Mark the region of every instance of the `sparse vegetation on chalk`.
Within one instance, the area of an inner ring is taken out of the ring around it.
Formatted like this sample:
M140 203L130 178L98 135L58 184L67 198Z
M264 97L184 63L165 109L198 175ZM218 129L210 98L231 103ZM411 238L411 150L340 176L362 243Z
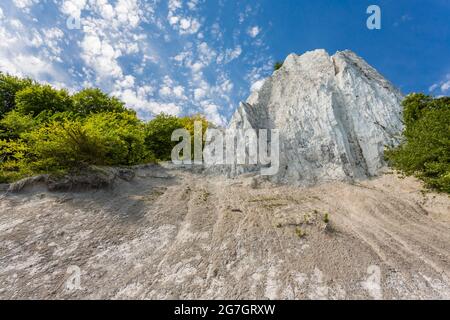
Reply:
M278 70L283 66L283 62L282 61L279 61L275 62L273 69L274 67L274 71Z
M305 231L303 231L300 227L296 227L295 232L298 237L301 238L305 237L306 235Z

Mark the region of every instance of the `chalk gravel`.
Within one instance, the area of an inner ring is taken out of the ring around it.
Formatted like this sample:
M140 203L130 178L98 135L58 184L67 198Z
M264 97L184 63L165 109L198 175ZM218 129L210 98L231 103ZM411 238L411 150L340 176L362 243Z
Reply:
M450 299L450 201L448 196L432 193L422 193L422 184L412 178L401 178L394 173L351 184L342 182L326 183L310 188L276 185L250 174L233 179L166 167L139 168L131 181L119 180L108 189L72 192L50 192L41 184L30 186L18 193L3 193L0 203L0 299L81 299L256 299L433 299ZM324 222L326 212L329 218L328 224Z

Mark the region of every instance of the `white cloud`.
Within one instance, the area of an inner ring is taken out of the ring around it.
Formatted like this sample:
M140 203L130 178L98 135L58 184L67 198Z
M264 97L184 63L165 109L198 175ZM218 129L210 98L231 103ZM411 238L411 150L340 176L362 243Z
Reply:
M147 35L138 28L143 16L143 11L140 7L140 3L136 0L119 0L113 5L106 0L89 0L89 14L82 21L82 31L84 34L83 38L79 44L81 49L81 57L88 68L85 71L88 77L91 74L90 69L94 71L95 82L100 86L107 90L112 84L127 81L126 77L119 61L119 57L139 53L147 46L146 41ZM74 15L78 15L84 9L88 9L86 1L82 0L66 0L60 8L63 13ZM143 52L141 67L136 65L133 69L138 73L142 73L145 66L146 56ZM152 12L147 3L146 9Z
M197 33L200 27L200 22L199 24L198 20L189 18L181 18L179 24L180 30L180 34L192 34Z
M444 79L439 82L434 84L429 87L429 91L431 92L435 92L439 89L442 94L448 94L446 93L450 91L450 73L444 77Z
M185 89L183 86L179 85L175 85L173 80L170 77L166 76L163 80L163 84L161 85L159 90L158 92L160 97L165 99L169 99L186 100L187 98L184 93L185 93Z
M183 12L183 3L179 0L169 0L168 5L168 10L169 10L167 18L169 23L174 29L178 31L180 35L196 34L200 30L201 24L197 18L186 15L190 13ZM188 7L191 11L195 9L198 1L191 1L188 3Z
M438 84L433 84L433 85L429 87L429 91L431 92L436 90L439 86Z
M224 81L220 86L221 91L224 93L230 93L234 86L232 82L228 79Z
M171 16L169 19L169 23L172 25L176 25L179 21L179 17L175 16Z
M162 86L159 90L159 95L163 97L170 97L172 93L172 91L170 87L166 86Z
M220 126L224 126L226 122L225 118L220 114L218 105L211 103L206 103L202 106L206 117L208 120Z
M11 74L23 77L26 76L30 76L36 79L42 79L48 76L57 78L58 75L53 66L47 62L38 57L32 55L18 54L19 55L9 56L8 59L0 58L0 70L5 71Z
M35 28L23 25L21 21L11 16L11 20L0 20L0 52L0 70L6 72L19 76L29 76L39 81L51 81L61 83L64 77L55 67L52 62L56 60L60 61L59 56L61 49L58 42L62 39L61 30L54 28L39 30Z
M15 29L19 30L23 30L24 28L23 24L17 19L11 19L10 21L10 25Z
M204 88L196 88L194 91L194 98L196 101L200 101L202 99L206 96L207 92Z
M116 51L110 43L105 39L100 39L97 35L91 34L84 37L83 41L81 43L82 53L81 55L87 65L88 65L94 69L97 75L99 81L113 77L114 78L121 78L123 73L122 69L119 65L117 59L121 55L120 51Z
M441 88L442 92L445 92L449 90L450 88L450 80L449 80L445 82L441 85Z
M205 66L200 62L196 62L192 64L191 63L190 67L192 71L192 72L197 73Z
M239 45L232 49L228 49L224 52L226 53L220 54L217 58L217 63L219 64L224 63L226 64L239 57L242 53L242 49L240 45Z
M136 90L130 89L126 89L122 91L115 92L112 94L119 98L127 104L127 106L139 112L148 113L155 115L163 112L168 114L175 115L179 115L181 112L181 108L177 105L173 103L162 103L148 99L149 90L141 87Z
M60 9L62 13L63 13L71 17L78 18L80 18L81 12L85 7L87 1L85 0L65 0L62 4Z
M184 87L177 85L179 86L174 87L172 91L173 91L173 93L177 98L181 99L185 99L186 97L184 95L184 91L185 91Z
M13 0L14 5L18 8L23 9L28 9L36 3L39 1L37 0Z
M255 38L261 31L260 27L256 26L254 26L250 28L247 31L247 33L250 37Z
M122 78L124 79L120 79L115 82L115 85L120 88L123 89L129 88L133 88L135 84L135 77L134 77L130 75L127 75Z
M258 48L258 54L249 48L264 40L260 26L252 25L247 30L244 26L256 12L258 5L246 6L245 11L233 25L221 26L223 19L220 15L212 22L201 15L205 0L170 0L166 2L159 0L47 0L41 2L40 8L46 9L56 5L63 16L63 21L60 15L48 16L40 21L31 15L11 16L8 10L8 20L1 19L3 13L0 8L0 67L17 74L34 76L39 81L49 80L54 84L70 87L70 81L78 89L83 86L97 86L106 92L113 93L144 116L161 112L179 114L183 111L207 113L208 118L219 124L226 123L222 115L237 105L237 101L247 94L247 86L234 86L234 76L245 74L249 84L254 83L267 74L262 65L269 60L264 47ZM81 30L67 31L64 21L67 16L81 17ZM11 0L24 11L39 0ZM167 60L167 55L178 47L177 54ZM234 60L237 67L229 68L225 65ZM252 37L240 43L242 35Z
M180 21L180 27L184 30L189 29L191 25L191 21L185 18L182 18Z
M198 0L190 0L187 4L187 5L190 10L196 10L199 2Z
M124 25L127 25L133 28L137 27L140 21L140 13L138 5L137 0L118 0L118 1L115 7L115 15L118 21ZM114 15L112 11L107 14L113 17ZM102 8L102 6L99 7Z
M207 65L211 63L211 62L217 55L217 53L205 42L201 42L197 47L199 58L203 63Z

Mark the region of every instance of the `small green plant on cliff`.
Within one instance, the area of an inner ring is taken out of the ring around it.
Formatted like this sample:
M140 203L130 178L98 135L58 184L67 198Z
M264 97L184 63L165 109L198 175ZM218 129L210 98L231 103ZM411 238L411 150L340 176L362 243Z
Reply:
M277 61L277 63L276 61L273 68L275 72L276 71L278 70L283 66L283 62L281 61Z
M302 238L306 236L306 234L300 227L296 227L295 231L296 235L300 238Z

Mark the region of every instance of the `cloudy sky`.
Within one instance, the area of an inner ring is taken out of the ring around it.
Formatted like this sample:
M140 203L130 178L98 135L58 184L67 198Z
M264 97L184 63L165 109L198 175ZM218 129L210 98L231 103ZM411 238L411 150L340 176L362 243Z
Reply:
M252 1L216 0L1 0L0 5L0 71L26 76L74 91L86 87L98 87L122 99L143 118L148 119L153 115L162 112L180 115L201 112L218 124L226 124L241 99L245 100L252 88L257 88L263 78L271 74L274 61L283 60L291 52L300 53L317 48L324 48L331 54L338 50L351 49L364 58L404 92L421 91L437 95L450 94L450 0L332 1L274 0ZM381 30L368 30L366 9L372 3L381 7Z

